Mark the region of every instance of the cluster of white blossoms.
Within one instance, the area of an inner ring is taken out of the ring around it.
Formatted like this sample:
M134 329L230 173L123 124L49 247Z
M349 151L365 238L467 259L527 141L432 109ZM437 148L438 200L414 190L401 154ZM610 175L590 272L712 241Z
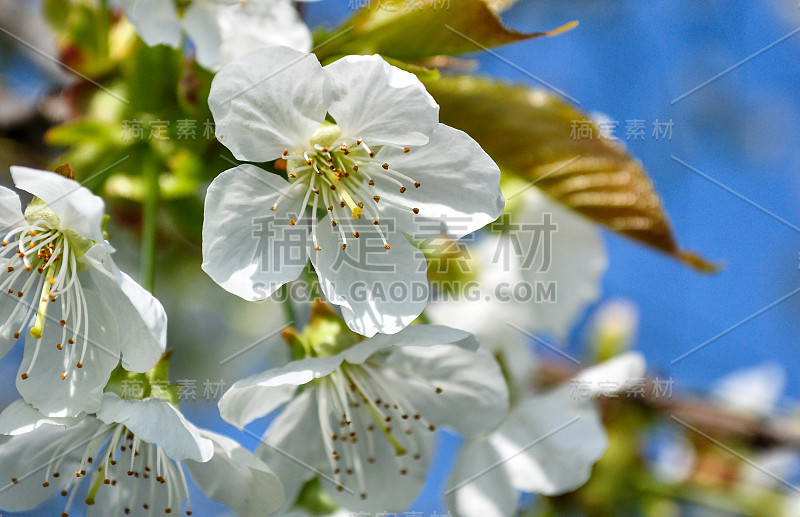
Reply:
M428 305L427 262L414 240L433 233L456 241L496 220L505 210L498 166L469 135L438 122L439 107L417 77L375 56L346 56L323 67L314 55L283 46L298 18L287 1L192 0L122 0L129 17L146 43L179 45L182 29L192 38L200 64L219 71L212 83L209 101L219 139L239 160L269 165L243 164L221 173L207 189L203 227L203 270L223 288L249 301L263 300L312 266L326 301L314 301L305 324L282 332L294 355L290 362L235 382L218 403L221 418L239 428L273 415L259 448L252 454L231 439L191 425L178 410L175 392L154 388L167 380L166 316L159 302L115 266L104 233L103 200L62 174L12 167L15 186L35 196L24 211L16 193L0 187L0 279L0 354L5 355L18 340L26 343L17 385L21 398L0 413L0 509L27 511L60 493L66 517L80 493L91 516L193 513L188 480L241 517L294 512L299 498L313 481L330 502L351 512L400 512L408 509L423 488L438 428L446 428L466 439L446 495L449 509L457 516L508 516L516 514L520 492L558 494L583 484L607 443L594 400L604 382L624 383L643 374L643 359L633 352L579 374L589 396L576 400L562 387L547 391L532 390L529 380L535 362L518 334L508 335L509 319L522 329L565 336L580 312L598 296L598 283L606 265L602 244L593 228L532 190L525 197L523 218L546 212L557 217L555 265L541 273L562 283L557 305L498 305L483 301L433 305L427 317L435 324L413 324ZM486 259L482 282L490 287L511 281L484 253L497 239L488 236L475 250ZM136 399L119 388L130 378L144 384ZM307 32L298 29L295 48L308 47ZM270 36L263 23L285 25ZM378 298L377 293L402 293L395 299Z

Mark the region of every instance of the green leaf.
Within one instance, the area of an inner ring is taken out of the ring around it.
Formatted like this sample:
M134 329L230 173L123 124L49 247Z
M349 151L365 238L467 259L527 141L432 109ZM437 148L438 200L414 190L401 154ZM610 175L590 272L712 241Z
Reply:
M323 61L335 56L351 54L370 54L377 53L390 58L411 61L442 55L455 55L525 40L536 37L556 34L576 26L575 21L551 32L523 33L506 28L492 9L482 0L421 0L411 3L406 0L383 0L379 2L370 2L369 6L360 11L333 33L318 33L316 54Z
M429 81L438 79L440 75L439 70L418 65L410 64L403 61L384 56L383 55L384 60L388 62L391 65L414 74L422 81Z
M642 164L617 143L599 136L600 132L588 116L549 92L510 85L471 76L447 76L425 84L440 106L440 120L444 123L466 131L492 156L501 168L523 179L575 211L619 233L669 254L701 271L715 271L716 267L698 255L681 250L678 246L662 202ZM591 138L576 138L575 126L587 124L593 129Z

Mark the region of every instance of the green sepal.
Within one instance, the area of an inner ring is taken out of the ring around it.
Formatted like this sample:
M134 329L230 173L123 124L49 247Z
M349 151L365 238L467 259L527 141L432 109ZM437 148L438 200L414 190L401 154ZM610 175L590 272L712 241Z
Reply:
M316 516L331 515L338 510L337 506L323 490L319 478L316 477L305 483L301 490L293 507L304 510L310 514Z
M320 357L327 357L335 355L363 340L363 337L350 330L342 319L324 302L317 300L312 307L309 323L305 328L299 338L306 344L305 348L310 351L312 355Z
M111 218L109 214L105 214L102 221L101 226L101 230L105 239L110 239L110 235L107 229L109 223Z
M169 350L164 353L157 363L151 370L146 373L148 380L152 382L161 382L169 380L169 371L170 359L172 354L172 350Z
M142 399L153 397L161 398L177 408L179 400L180 386L176 384L168 384L169 376L168 372L170 358L172 351L167 351L161 358L154 368L145 373L128 372L120 363L112 373L103 392L115 393L122 398L130 398L126 390L128 384L135 383L142 388ZM154 387L159 388L154 391Z
M146 393L149 389L147 375L143 373L130 372L124 369L120 363L112 372L103 392L114 393L123 398L127 398L126 385L132 382L141 384ZM146 398L146 394L143 396Z

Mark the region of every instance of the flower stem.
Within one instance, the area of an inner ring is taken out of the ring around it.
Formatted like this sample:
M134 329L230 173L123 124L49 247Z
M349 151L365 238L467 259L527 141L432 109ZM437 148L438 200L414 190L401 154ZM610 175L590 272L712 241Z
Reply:
M98 43L100 52L100 56L104 59L108 58L109 49L110 13L108 4L108 0L100 0L98 17L97 32Z
M281 286L280 300L282 300L282 304L284 313L286 320L286 324L291 325L296 322L296 315L290 297L289 285L288 283Z
M152 293L154 291L155 273L157 221L160 193L158 168L156 164L149 160L144 169L144 175L145 193L143 203L141 261L141 277L143 287Z

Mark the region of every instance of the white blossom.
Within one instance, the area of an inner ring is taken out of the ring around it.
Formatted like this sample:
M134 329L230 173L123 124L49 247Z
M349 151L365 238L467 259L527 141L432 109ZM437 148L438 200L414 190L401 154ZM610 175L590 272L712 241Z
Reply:
M240 427L285 405L270 426L256 454L279 475L285 486L288 504L294 502L303 483L318 476L323 488L338 505L353 511L400 511L406 509L422 488L430 457L435 431L440 426L449 427L466 436L480 434L498 423L508 409L508 393L498 365L489 355L473 351L478 344L470 334L445 327L414 325L394 335L380 335L361 341L335 354L307 357L236 382L219 403L222 419Z
M102 200L74 181L54 173L12 166L11 173L17 187L37 196L23 214L18 196L13 191L0 187L0 226L3 236L0 245L0 293L5 299L0 306L0 356L5 355L20 337L25 337L25 351L16 385L20 394L44 414L52 416L74 416L84 411L94 412L99 406L102 390L121 357L123 366L130 371L144 372L152 368L164 352L166 344L166 316L160 303L129 277L118 270L111 258L112 248L105 240L102 232L104 205Z
M220 70L212 84L209 102L216 124L217 137L240 160L262 162L286 158L289 181L248 164L231 169L218 176L208 189L203 230L203 268L219 285L249 301L261 300L301 274L309 256L327 299L340 307L350 328L364 335L399 332L419 315L427 303L426 263L422 254L403 235L419 235L423 224L431 225L433 234L445 233L456 240L496 219L505 204L499 188L500 170L476 142L463 132L438 123L438 106L415 76L390 65L378 56L348 56L322 68L315 56L277 47L252 53ZM271 235L265 242L254 237L257 221ZM318 213L327 211L327 217L318 221ZM290 252L300 259L285 260Z
M226 64L256 49L278 45L286 46L307 52L311 47L311 33L300 18L292 2L285 0L194 0L186 7L180 7L172 0L122 0L126 15L146 44L151 46L165 44L176 48L180 45L182 30L194 43L198 63L206 69L217 70Z
M105 393L98 414L73 418L47 418L21 401L14 402L0 414L0 433L8 435L0 439L0 508L11 511L31 510L57 494L64 499L63 517L67 517L84 480L88 478L87 517L179 514L185 502L187 516L192 514L187 485L186 472L209 497L225 504L240 516L262 516L279 508L283 502L281 482L264 464L229 438L195 427L172 404L157 398L138 400L121 399L115 393Z

